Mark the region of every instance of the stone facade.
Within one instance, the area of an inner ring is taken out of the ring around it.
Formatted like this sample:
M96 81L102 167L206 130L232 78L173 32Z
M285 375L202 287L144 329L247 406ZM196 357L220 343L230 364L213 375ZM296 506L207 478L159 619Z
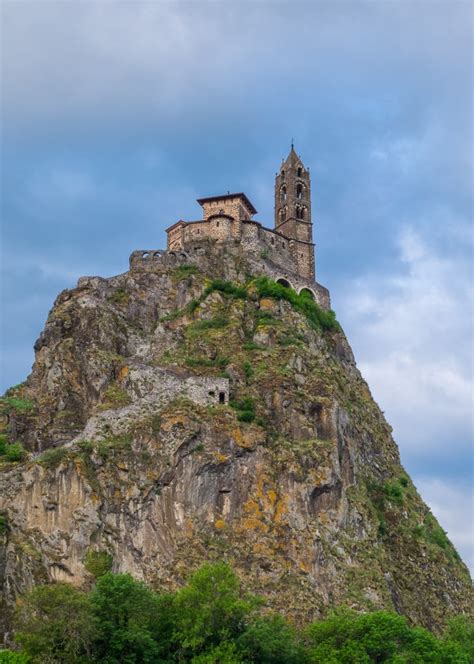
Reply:
M275 181L275 228L270 230L251 218L257 211L244 193L236 193L198 199L198 203L203 207L203 219L198 221L179 221L167 229L168 239L167 248L171 251L185 249L188 244L208 237L218 242L233 240L242 241L248 250L269 251L276 257L278 253L275 248L286 250L281 257L280 265L284 269L288 269L306 279L315 280L315 264L311 217L310 180L309 171L304 165L292 147L288 158L283 162ZM249 227L250 222L257 226Z
M197 199L203 210L203 219L194 221L180 220L167 229L167 258L164 252L155 250L133 252L130 262L131 269L137 270L154 271L161 265L176 261L206 263L205 253L209 250L212 254L241 251L252 264L255 271L266 274L299 291L307 289L319 304L325 308L330 306L328 290L315 282L315 268L314 245L312 236L310 174L292 147L287 159L282 164L275 182L275 221L273 229L266 227L252 217L258 212L244 193L229 193L224 195Z

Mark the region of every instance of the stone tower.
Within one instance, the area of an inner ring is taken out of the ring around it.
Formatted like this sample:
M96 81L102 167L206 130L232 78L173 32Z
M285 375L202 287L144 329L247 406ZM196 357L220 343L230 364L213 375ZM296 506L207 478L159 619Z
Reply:
M276 176L275 185L275 229L289 239L290 249L298 264L301 274L311 279L315 279L315 270L314 247L312 236L310 179L309 170L306 168L292 145L291 150L286 160L282 164L279 172Z

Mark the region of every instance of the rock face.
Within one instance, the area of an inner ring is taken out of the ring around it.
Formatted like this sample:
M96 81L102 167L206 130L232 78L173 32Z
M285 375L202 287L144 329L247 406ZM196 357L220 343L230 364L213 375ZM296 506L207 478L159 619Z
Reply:
M27 382L8 391L3 401L4 427L10 441L21 441L29 454L25 461L0 463L0 572L3 576L2 630L8 630L10 611L17 596L38 583L59 580L86 587L93 582L93 560L109 561L114 572L129 572L157 588L172 589L205 560L228 559L249 589L265 595L270 605L303 622L322 615L331 607L344 604L363 609L386 607L405 614L414 622L437 630L451 614L469 611L471 586L468 572L401 466L390 429L361 376L342 331L320 329L287 300L261 296L244 253L216 262L209 248L208 264L171 266L164 260L154 272L133 271L108 279L83 277L76 288L59 294L36 346L36 361Z

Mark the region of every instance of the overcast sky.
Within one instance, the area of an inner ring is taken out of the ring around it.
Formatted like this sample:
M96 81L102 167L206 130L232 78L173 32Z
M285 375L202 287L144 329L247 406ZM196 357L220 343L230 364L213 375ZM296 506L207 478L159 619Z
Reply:
M2 16L2 277L3 389L26 379L33 361L32 346L59 291L73 287L80 275L112 275L126 271L132 249L165 247L165 228L179 218L199 218L196 198L232 190L245 191L259 211L257 218L268 226L273 222L273 177L294 136L297 151L311 170L318 280L331 290L333 306L353 346L358 364L393 428L404 465L468 563L474 554L472 523L472 321L472 3L451 1L331 2L92 2L2 1Z

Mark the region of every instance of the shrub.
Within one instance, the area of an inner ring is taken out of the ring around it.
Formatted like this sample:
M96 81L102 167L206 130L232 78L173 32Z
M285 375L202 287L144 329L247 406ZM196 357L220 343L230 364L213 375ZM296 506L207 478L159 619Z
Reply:
M248 294L247 289L243 286L236 285L236 284L218 279L214 279L207 287L204 292L203 297L205 297L214 291L218 291L233 298L240 299L248 299Z
M86 554L84 565L85 569L96 578L99 578L112 569L113 557L106 551L91 551Z
M131 295L123 288L117 288L107 299L109 302L120 305L127 304Z
M184 264L177 267L172 271L172 274L176 279L180 280L199 272L199 270L197 266L189 264Z
M3 456L6 452L8 444L8 439L6 435L4 434L0 434L0 456Z
M7 530L7 519L5 515L1 514L0 515L0 535L4 534Z
M305 294L299 295L292 289L284 286L266 277L258 277L254 282L260 297L269 297L281 300L286 300L298 311L306 317L309 323L314 329L330 331L337 331L341 329L335 317L335 313L331 310L327 311L322 309L317 303Z
M217 357L213 359L203 357L199 358L193 357L189 357L185 358L186 364L191 367L207 367L211 368L214 367L221 368L225 368L229 363L229 359L226 357Z
M38 462L45 467L49 468L53 468L61 464L65 460L68 455L68 449L61 447L56 447L58 448L53 448L46 451L38 458Z
M0 413L7 413L11 411L15 411L22 414L26 414L32 412L35 408L34 402L28 399L10 396L6 396L0 399Z
M24 460L26 457L26 452L20 442L18 442L7 445L6 451L4 457L7 461L12 462L18 462Z
M246 360L243 365L244 373L247 380L249 380L253 377L254 371L252 366L250 362Z
M255 405L254 401L252 397L245 397L240 400L236 401L230 401L230 406L237 411L237 419L242 422L250 423L250 422L254 421L256 415L255 410Z
M192 337L198 336L202 332L207 330L216 329L221 329L225 327L229 324L229 319L223 316L218 316L211 319L207 319L199 320L195 322L188 326L187 331L188 335Z

